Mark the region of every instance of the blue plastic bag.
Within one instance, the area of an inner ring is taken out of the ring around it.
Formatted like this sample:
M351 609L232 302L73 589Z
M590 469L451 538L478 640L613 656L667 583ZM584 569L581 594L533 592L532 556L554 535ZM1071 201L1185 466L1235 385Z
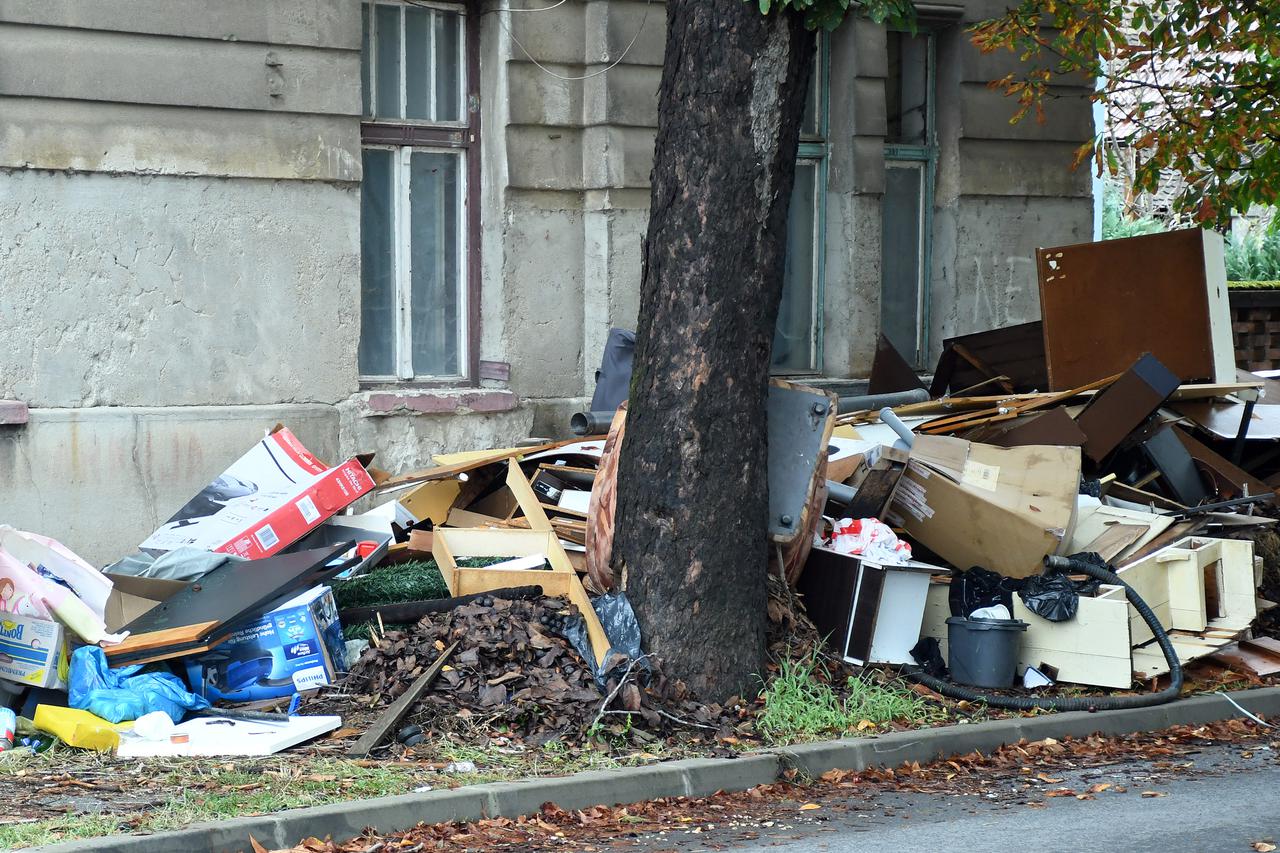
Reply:
M149 712L163 711L176 723L180 722L187 711L209 708L210 704L205 698L189 692L181 680L169 673L140 673L141 665L126 666L119 669L111 669L104 652L99 646L82 646L74 651L71 658L68 686L70 707L87 711L112 723L134 720Z

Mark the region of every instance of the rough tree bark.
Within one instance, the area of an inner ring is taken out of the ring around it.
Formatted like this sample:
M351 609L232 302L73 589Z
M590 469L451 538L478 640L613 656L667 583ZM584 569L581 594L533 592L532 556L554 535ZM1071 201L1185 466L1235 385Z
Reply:
M767 562L766 398L771 346L781 293L788 207L815 39L793 12L761 15L756 3L737 0L668 0L668 23L635 356L626 436L620 457L613 569L636 609L648 650L663 661L664 670L710 701L753 692L764 666Z

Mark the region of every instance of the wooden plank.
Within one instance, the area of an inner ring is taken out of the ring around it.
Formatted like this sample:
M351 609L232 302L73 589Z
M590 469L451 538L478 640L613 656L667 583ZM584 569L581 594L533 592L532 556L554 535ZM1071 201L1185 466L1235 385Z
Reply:
M1069 548L1070 553L1086 552L1098 554L1105 562L1110 563L1127 548L1136 543L1146 534L1151 533L1151 528L1142 524L1132 524L1114 523L1106 527L1102 533L1079 549Z
M459 643L456 641L443 651L425 672L415 680L403 694L397 698L347 752L350 757L365 757L396 727L409 711L411 707L432 684Z
M171 646L198 642L222 624L218 619L164 630L132 635L120 643L103 649L108 656L113 656L153 650Z

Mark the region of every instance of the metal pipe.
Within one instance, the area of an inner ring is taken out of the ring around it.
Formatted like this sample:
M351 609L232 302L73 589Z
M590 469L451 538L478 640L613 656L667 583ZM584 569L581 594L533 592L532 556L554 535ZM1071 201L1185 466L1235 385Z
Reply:
M852 503L856 492L855 488L846 484L827 479L828 499L834 502L847 506Z
M588 411L573 414L570 421L570 429L576 436L601 435L607 435L615 413L611 411Z
M902 405L929 401L930 397L929 392L922 388L918 388L905 391L868 395L840 397L838 401L838 411L845 414L858 411L870 411L881 407Z
M908 449L914 445L914 433L890 408L886 407L880 410L879 415L881 422L891 427Z

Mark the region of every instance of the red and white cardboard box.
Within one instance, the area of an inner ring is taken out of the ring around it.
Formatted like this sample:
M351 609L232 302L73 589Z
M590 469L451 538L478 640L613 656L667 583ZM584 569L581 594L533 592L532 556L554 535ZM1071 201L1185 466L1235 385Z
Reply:
M143 550L168 551L187 546L255 559L276 554L374 488L374 482L362 464L354 458L332 469L312 455L288 429L281 427L273 431L200 492L140 545Z

